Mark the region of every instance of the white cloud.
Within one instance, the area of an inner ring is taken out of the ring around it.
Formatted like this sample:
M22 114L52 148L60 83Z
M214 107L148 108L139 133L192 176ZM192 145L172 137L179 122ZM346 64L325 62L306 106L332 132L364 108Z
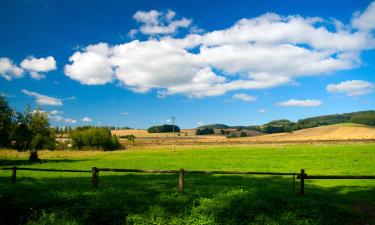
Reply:
M122 113L121 114L126 116L130 114L128 112L124 112Z
M41 105L52 105L59 106L63 104L61 99L56 98L44 95L34 92L23 89L21 91L25 94L27 95L35 98L37 103Z
M258 109L257 112L262 113L264 113L268 111L265 109Z
M139 11L134 14L133 18L138 22L142 24L139 30L133 29L129 32L129 36L133 37L139 32L146 35L158 35L171 34L176 32L180 28L188 28L191 24L191 20L184 18L176 21L174 18L176 14L173 10L168 10L168 12L160 12L155 10L147 11Z
M108 83L112 81L113 73L114 75L113 67L110 62L110 49L108 45L104 43L99 43L99 44L87 46L82 53L78 52L74 53L69 59L72 63L71 65L65 65L65 74L72 79L80 81L82 84L91 85L98 85Z
M36 58L33 56L29 56L20 63L21 67L26 70L30 72L31 79L32 78L37 80L44 79L46 76L42 73L48 72L54 70L56 70L56 62L54 58L55 57L49 56L45 58Z
M282 85L295 83L299 77L320 75L332 73L336 71L352 69L361 65L360 55L361 51L375 48L374 35L369 31L360 30L336 20L324 20L320 18L309 18L296 15L288 16L282 16L272 13L268 13L258 17L242 19L229 28L200 34L190 34L182 38L175 38L170 36L160 37L154 37L145 41L133 41L113 46L103 43L92 45L74 53L70 58L71 64L65 66L65 72L67 76L84 84L95 85L101 85L115 81L135 92L145 93L156 88L158 97L163 97L176 94L181 94L194 98L223 95L229 91L263 89ZM134 16L138 21L150 27L166 27L161 21L173 21L176 16L173 11L166 13L153 10L148 12L138 12ZM162 32L147 28L145 33L152 34L161 34ZM370 8L362 14L356 15L352 20L365 14Z
M63 114L63 111L53 110L49 112L50 115Z
M206 123L202 122L197 122L198 127L199 126L202 126Z
M1 76L7 80L11 80L15 78L20 78L23 76L24 70L15 65L9 58L0 58L0 76Z
M292 106L309 107L313 107L318 106L322 104L322 102L318 100L314 100L308 99L304 100L290 99L290 100L282 102L277 103L278 106L283 106L287 107Z
M356 12L352 20L352 23L353 27L354 27L361 30L371 30L375 28L375 1L371 3L370 4L362 13L360 12Z
M73 123L71 124L77 123L77 120L69 118L65 118L63 121L66 123Z
M248 102L252 102L257 100L257 98L258 97L249 95L242 93L236 93L238 94L234 94L232 98L235 99Z
M83 120L81 121L86 122L92 122L92 118L89 117L85 117L81 119Z
M344 81L338 84L329 84L326 88L329 93L343 93L349 96L357 96L364 95L370 93L374 91L375 86L374 84L367 81L359 80L353 80L349 81Z
M56 68L56 62L54 58L55 57L49 56L45 58L35 58L34 56L30 56L22 61L20 65L21 65L22 68L29 71L38 72L46 72L57 69Z

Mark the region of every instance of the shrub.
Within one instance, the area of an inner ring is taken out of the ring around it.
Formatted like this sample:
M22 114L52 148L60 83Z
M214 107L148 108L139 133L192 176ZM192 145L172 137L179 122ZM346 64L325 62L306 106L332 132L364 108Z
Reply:
M165 124L161 126L153 126L147 129L147 132L150 133L158 133L173 132L173 130L176 132L180 132L180 128L178 126L174 125L171 125Z
M234 133L232 133L228 135L227 138L237 138L237 135Z
M239 137L247 137L247 133L243 131L241 133L240 131Z
M72 146L76 148L81 149L84 147L92 147L101 149L106 150L112 150L120 148L121 145L120 145L118 137L115 135L112 136L110 130L106 128L100 127L77 127L76 129L69 133L69 137L71 138L72 142Z
M213 128L200 128L196 130L196 135L203 135L214 134L214 132Z

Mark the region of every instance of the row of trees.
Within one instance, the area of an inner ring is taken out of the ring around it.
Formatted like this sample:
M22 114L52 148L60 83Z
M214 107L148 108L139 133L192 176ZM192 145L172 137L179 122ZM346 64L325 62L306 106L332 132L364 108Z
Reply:
M165 125L157 126L153 126L148 128L147 131L149 133L158 133L173 132L173 130L176 132L180 132L180 128L178 126L174 125L164 124Z
M96 127L85 126L81 127L78 127L69 133L69 137L71 140L72 147L76 148L81 149L85 147L93 148L103 150L113 150L118 149L121 147L119 139L116 135L112 135L110 129L103 127Z
M30 160L34 161L38 159L38 150L43 149L55 149L55 130L50 126L47 114L39 109L32 111L30 106L27 106L25 112L16 112L10 108L8 103L4 97L0 95L0 147L16 148L19 151L30 151Z

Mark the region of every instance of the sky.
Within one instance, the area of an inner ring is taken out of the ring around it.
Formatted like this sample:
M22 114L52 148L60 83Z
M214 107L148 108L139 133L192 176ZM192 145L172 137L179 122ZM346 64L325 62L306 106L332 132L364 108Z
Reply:
M340 0L336 1L305 0L235 1L118 1L112 0L94 1L1 0L0 5L0 94L6 97L12 108L22 112L26 105L39 106L48 113L52 126L106 125L145 128L154 125L169 123L171 115L176 116L176 124L183 128L192 128L206 124L221 123L232 125L257 125L278 119L288 119L294 121L307 117L375 109L375 1Z

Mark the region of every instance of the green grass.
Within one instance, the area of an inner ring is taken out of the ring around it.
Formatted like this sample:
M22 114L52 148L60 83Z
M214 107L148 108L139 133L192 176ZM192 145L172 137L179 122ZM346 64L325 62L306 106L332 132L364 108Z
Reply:
M186 174L184 194L177 193L178 175L153 174L113 173L100 172L98 192L92 192L90 173L62 173L17 171L17 184L12 185L10 181L10 171L0 171L0 224L182 224L375 224L375 181L365 180L306 181L306 195L303 197L293 192L291 177L271 176L203 175ZM41 152L42 162L31 164L27 163L27 154L20 154L13 151L0 151L0 164L7 166L13 165L38 168L73 169L90 169L94 167L157 169L215 170L290 172L298 172L303 167L308 174L342 174L375 175L375 144L355 144L265 145L183 146L178 146L175 153L170 147L147 148L129 151L107 152Z

